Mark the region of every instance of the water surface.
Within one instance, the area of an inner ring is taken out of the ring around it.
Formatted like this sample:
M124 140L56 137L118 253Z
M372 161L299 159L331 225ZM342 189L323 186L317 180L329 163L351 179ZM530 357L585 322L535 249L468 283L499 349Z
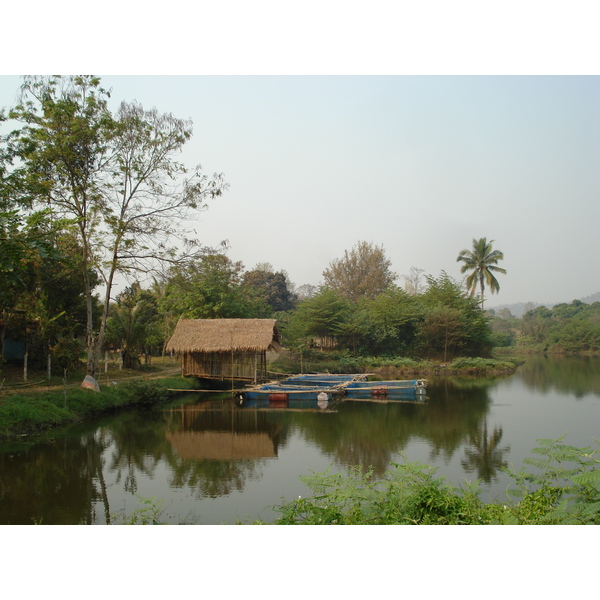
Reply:
M590 446L600 435L600 362L598 358L566 359L532 357L510 377L491 379L431 378L425 402L345 401L324 410L254 410L237 408L228 394L204 394L177 400L165 411L132 411L53 432L43 437L7 442L0 445L0 524L91 524L122 523L143 506L143 497L162 501L161 522L193 524L228 524L275 519L274 505L311 493L298 478L313 471L344 471L351 466L371 467L380 475L394 462L417 461L436 466L439 473L455 484L480 479L483 500L501 497L512 480L500 468L511 465L518 469L540 438L557 438L566 434L565 442L575 446Z

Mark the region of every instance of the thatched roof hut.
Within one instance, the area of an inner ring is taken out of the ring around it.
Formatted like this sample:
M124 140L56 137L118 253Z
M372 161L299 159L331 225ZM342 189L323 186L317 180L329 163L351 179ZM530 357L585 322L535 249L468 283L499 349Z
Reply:
M266 379L266 351L280 351L280 336L274 319L181 319L167 345L167 351L173 351L182 357L182 375L218 379L238 379L258 381Z

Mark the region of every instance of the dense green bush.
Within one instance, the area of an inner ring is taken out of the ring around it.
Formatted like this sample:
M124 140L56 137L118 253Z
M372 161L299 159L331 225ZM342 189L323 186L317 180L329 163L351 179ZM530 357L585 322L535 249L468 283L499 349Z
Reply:
M600 352L600 302L588 304L575 300L570 304L563 303L556 305L551 309L541 306L527 312L521 320L511 319L505 320L495 317L492 321L492 327L494 331L509 337L517 348L524 351L572 354L584 352L593 353Z
M135 379L122 385L122 392L128 404L133 404L149 406L157 405L167 400L168 396L168 392L164 384L159 381L153 380Z
M461 285L443 272L438 278L427 277L427 288L422 294L412 295L392 284L383 292L373 297L366 297L352 302L330 289L322 288L313 297L303 300L280 327L287 346L299 349L313 346L348 351L354 355L386 357L401 356L451 358L460 354L470 356L489 355L493 345L488 316L481 310L479 301L466 293Z

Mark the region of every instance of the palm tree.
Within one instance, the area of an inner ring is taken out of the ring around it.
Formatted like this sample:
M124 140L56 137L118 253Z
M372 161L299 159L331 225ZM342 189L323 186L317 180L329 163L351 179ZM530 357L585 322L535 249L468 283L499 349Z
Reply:
M465 263L461 269L461 273L472 271L466 280L466 286L472 295L475 291L479 282L481 293L481 306L483 311L484 301L484 288L486 283L489 286L491 293L498 292L500 287L498 282L492 272L496 272L506 274L506 270L497 266L498 261L504 259L503 252L492 249L493 240L488 242L486 238L482 238L478 240L473 239L473 250L462 250L457 257L457 262L463 261Z

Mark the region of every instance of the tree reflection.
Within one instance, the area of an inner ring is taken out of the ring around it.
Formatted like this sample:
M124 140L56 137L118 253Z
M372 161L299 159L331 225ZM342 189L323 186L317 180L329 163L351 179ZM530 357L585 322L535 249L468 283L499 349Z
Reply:
M588 395L600 396L600 380L597 375L600 370L600 358L596 356L573 357L561 356L542 355L529 357L519 369L519 373L522 380L530 389L539 390L546 392L553 390L565 394L573 394L577 399L581 399Z
M469 435L469 439L470 447L465 449L466 458L461 461L461 465L467 473L477 472L477 477L487 483L497 479L497 471L503 467L507 467L507 463L503 459L504 453L510 451L510 445L500 449L499 445L503 434L502 427L494 427L493 431L490 436L488 430L487 419L484 417L482 427L475 432Z
M164 439L164 423L160 414L146 413L142 419L135 413L129 413L113 420L108 429L112 443L110 470L115 473L115 483L123 481L124 489L131 494L136 494L138 487L137 479L140 474L152 479L157 465L162 458L167 444Z
M226 461L222 460L203 460L199 461L187 460L173 456L173 460L170 464L172 471L169 484L174 487L187 487L194 491L196 498L209 497L213 498L227 495L235 491L242 491L249 480L261 478L261 467L265 461L249 460Z
M9 452L0 452L0 524L90 524L96 520L96 504L100 502L104 514L103 521L110 524L110 510L106 485L103 472L104 464L103 455L107 442L103 436L74 427L70 433L25 445Z
M277 421L272 421L267 413L247 412L236 409L231 402L225 404L207 402L202 404L183 405L172 409L165 415L166 431L163 435L166 445L164 456L171 470L169 484L173 487L187 487L194 491L196 497L215 497L227 495L235 491L242 491L249 480L260 479L266 458L277 458L277 450L284 432Z

